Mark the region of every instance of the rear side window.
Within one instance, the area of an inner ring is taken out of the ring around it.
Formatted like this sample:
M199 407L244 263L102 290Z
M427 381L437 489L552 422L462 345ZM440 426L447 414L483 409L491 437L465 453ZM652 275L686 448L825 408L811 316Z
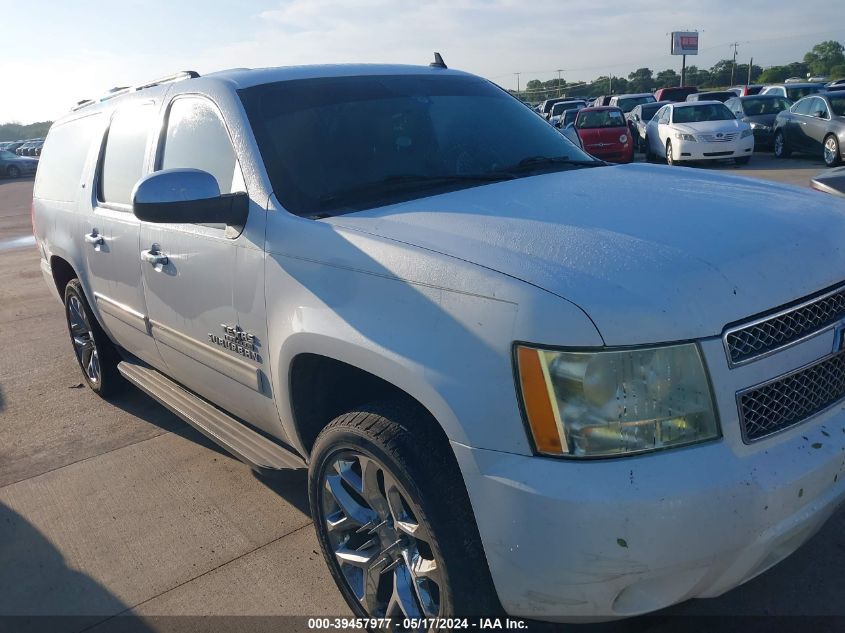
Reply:
M202 170L214 175L222 194L245 190L235 154L226 128L215 106L203 98L177 98L172 104L168 117L167 130L159 169L184 168L192 168Z
M94 114L52 127L43 147L34 188L34 197L62 201L75 201L80 188L87 156L98 127L99 114Z
M131 191L143 174L147 144L150 134L155 110L152 103L132 106L119 110L113 115L107 134L101 169L99 192L98 196L101 202L122 205L131 205Z

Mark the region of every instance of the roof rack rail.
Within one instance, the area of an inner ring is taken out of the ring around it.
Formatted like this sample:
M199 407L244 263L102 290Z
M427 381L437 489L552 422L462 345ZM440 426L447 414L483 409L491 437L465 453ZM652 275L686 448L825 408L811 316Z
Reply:
M196 78L200 76L198 72L190 70L182 71L169 75L135 86L120 86L110 89L107 94L102 97L98 100L86 99L78 102L72 109L73 112L98 102L102 102L115 97L149 88L162 84L192 78Z

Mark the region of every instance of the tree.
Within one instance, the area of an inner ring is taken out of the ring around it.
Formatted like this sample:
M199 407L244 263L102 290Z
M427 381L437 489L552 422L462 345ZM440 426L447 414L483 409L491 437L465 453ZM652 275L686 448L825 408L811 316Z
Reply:
M655 88L654 83L653 72L648 68L640 68L628 75L629 83L629 89L633 92L653 92Z
M680 78L677 72L672 69L667 69L657 73L655 79L655 83L658 88L667 87L674 87L679 85Z
M832 67L845 63L845 47L837 41L829 40L815 45L812 50L804 55L804 62L807 66L810 73L814 75L825 75L829 74Z
M709 71L703 69L699 69L696 65L687 67L685 81L687 85L705 86L710 84L711 79Z
M781 83L790 76L788 66L772 66L772 67L765 69L758 78L759 82L764 84L775 83Z
M845 78L845 64L839 64L830 68L828 75L832 79L838 79Z

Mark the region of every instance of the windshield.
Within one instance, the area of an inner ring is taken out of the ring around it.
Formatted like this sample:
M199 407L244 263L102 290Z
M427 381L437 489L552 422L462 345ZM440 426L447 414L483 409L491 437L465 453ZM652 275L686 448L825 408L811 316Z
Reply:
M556 116L561 114L569 110L584 107L584 102L562 102L556 104L552 107L551 114L552 116Z
M783 97L779 97L769 98L761 97L759 98L744 99L742 103L744 111L747 116L755 116L769 114L776 114L781 111L787 109L791 106L791 102Z
M829 96L828 98L833 114L837 116L845 116L845 94L842 94L838 96Z
M817 86L806 86L802 87L787 87L786 89L787 97L792 101L796 101L799 99L811 94L815 94L821 91L821 87Z
M613 110L581 111L574 126L578 129L589 129L606 128L627 127L621 111L615 109Z
M634 108L638 105L655 102L655 98L651 95L645 95L647 96L632 97L619 99L617 102L617 106L625 113L629 113Z
M723 104L708 104L701 105L678 107L674 109L673 120L674 123L686 123L728 120L735 119L735 117L729 109Z
M313 78L264 84L239 91L277 198L292 213L314 217L353 211L477 185L492 180L528 176L539 172L577 168L580 164L601 165L508 94L486 80L469 76L435 76L426 74Z

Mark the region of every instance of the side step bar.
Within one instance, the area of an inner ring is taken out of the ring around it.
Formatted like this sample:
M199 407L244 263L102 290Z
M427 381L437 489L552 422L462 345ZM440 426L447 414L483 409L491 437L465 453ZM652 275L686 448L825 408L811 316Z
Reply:
M252 468L276 470L301 468L305 466L304 460L297 455L254 431L200 397L187 390L160 372L139 362L125 360L118 363L118 370L124 378L162 404L210 439L224 448Z

